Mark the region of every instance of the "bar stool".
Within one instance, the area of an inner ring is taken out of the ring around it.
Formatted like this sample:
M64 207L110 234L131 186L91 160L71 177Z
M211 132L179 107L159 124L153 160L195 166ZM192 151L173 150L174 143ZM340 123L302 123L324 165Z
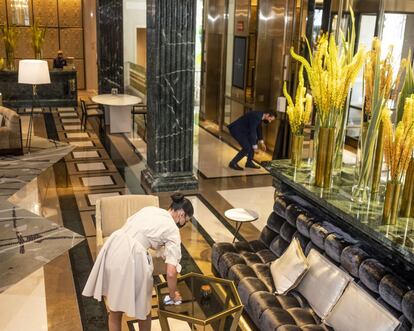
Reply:
M86 130L86 126L87 120L90 117L98 117L100 121L100 126L103 131L105 127L105 117L100 105L94 103L90 104L90 103L86 104L86 102L82 99L80 100L81 104L81 109L82 113L81 122L81 129L83 125L83 130Z
M133 117L133 124L132 131L134 134L135 128L135 115L143 115L144 121L144 141L146 141L147 122L146 118L147 112L147 105L143 104L137 104L139 105L134 105L132 108L131 113Z

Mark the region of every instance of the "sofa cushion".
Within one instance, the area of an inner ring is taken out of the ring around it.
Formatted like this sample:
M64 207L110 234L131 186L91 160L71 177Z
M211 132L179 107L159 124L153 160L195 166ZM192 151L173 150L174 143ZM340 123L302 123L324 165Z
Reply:
M359 270L359 277L362 283L368 288L375 293L379 293L379 285L383 277L391 271L375 259L367 259L361 263Z
M260 236L260 240L263 242L266 247L269 247L271 243L278 234L278 233L272 230L267 226L265 226L262 231Z
M299 239L293 239L291 243L285 252L282 256L271 263L270 269L276 290L276 294L285 294L293 288L296 287L309 268L309 265L300 245Z
M357 246L347 246L342 252L340 260L342 267L346 270L353 276L359 278L359 270L360 266L364 260L365 260L369 257L367 253L359 247Z
M260 258L262 261L262 263L269 263L275 260L277 257L273 252L268 249L264 249L264 250L259 251L256 253Z
M262 261L258 255L254 253L250 252L244 252L240 254L240 255L244 260L247 265L251 266L257 263L262 263Z
M286 221L285 219L274 212L272 212L269 216L267 222L267 226L273 231L277 233L280 233L280 229L282 226Z
M228 252L232 252L236 253L236 251L232 243L215 243L212 248L212 263L218 272L219 270L219 261L222 255Z
M253 293L260 291L264 291L268 292L268 289L264 283L259 279L255 277L246 277L241 280L238 285L238 290L240 297L241 300L244 305L247 305L250 297Z
M269 247L271 251L275 254L276 257L280 257L285 251L288 247L289 246L289 242L285 240L280 236L277 236L272 242Z
M335 306L325 319L324 322L338 331L346 331L350 330L357 331L364 331L368 330L373 331L390 331L395 330L399 323L398 319L396 318L367 293L353 282L350 282L345 291Z
M343 292L345 288L351 279L351 276L337 267L325 257L315 250L311 250L307 258L309 265L309 269L297 288L297 291L302 294L319 317L324 318L334 306Z
M234 265L239 264L246 264L245 261L238 253L229 252L222 255L219 261L218 270L222 277L227 278L229 269Z
M379 287L379 293L382 299L388 304L399 311L402 311L402 304L404 295L409 291L409 287L399 279L392 274L388 274L382 278Z
M274 282L270 271L270 267L269 264L259 263L261 264L256 264L251 267L254 271L256 275L266 286L269 292L273 293L275 290Z
M402 310L404 314L410 322L411 323L413 324L414 322L414 290L410 290L412 291L407 292L404 296L402 304Z
M231 267L228 272L228 279L233 280L236 284L237 286L240 281L241 280L246 277L256 277L256 275L254 271L250 266L243 264L236 264Z

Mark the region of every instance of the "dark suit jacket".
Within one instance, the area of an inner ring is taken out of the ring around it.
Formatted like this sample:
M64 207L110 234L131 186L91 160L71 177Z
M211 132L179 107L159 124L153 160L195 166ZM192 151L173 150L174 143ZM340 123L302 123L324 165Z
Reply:
M247 136L251 145L256 145L258 141L263 139L262 135L262 131L261 124L264 112L258 111L250 111L233 122L228 126L231 133L237 140L236 136Z
M57 57L57 58L54 59L53 64L53 68L62 69L65 65L66 67L67 63L66 59Z

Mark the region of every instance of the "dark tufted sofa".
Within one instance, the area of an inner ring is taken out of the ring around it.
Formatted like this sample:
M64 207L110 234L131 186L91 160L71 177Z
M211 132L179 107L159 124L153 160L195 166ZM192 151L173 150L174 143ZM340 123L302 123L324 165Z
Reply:
M395 274L386 266L370 255L360 242L329 222L324 221L309 212L305 201L295 196L276 196L274 210L269 217L266 226L263 230L259 239L250 242L222 243L217 243L213 246L212 255L213 272L218 276L235 281L242 301L249 316L259 329L265 331L308 331L333 330L321 322L319 318L311 309L304 298L298 292L292 291L285 295L276 295L269 267L270 262L281 256L293 238L298 238L306 255L313 248L325 255L329 260L349 273L355 281L374 297L400 320L401 324L398 330L412 330L414 319L414 288Z

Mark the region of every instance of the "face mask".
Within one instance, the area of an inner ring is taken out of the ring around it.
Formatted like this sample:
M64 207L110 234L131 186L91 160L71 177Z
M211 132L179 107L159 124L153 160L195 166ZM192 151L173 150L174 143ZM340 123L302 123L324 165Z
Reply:
M182 224L181 225L178 221L178 223L176 223L177 227L180 229L185 226L186 223Z
M266 125L270 123L271 122L267 119L264 119L263 121L265 125L266 123Z

